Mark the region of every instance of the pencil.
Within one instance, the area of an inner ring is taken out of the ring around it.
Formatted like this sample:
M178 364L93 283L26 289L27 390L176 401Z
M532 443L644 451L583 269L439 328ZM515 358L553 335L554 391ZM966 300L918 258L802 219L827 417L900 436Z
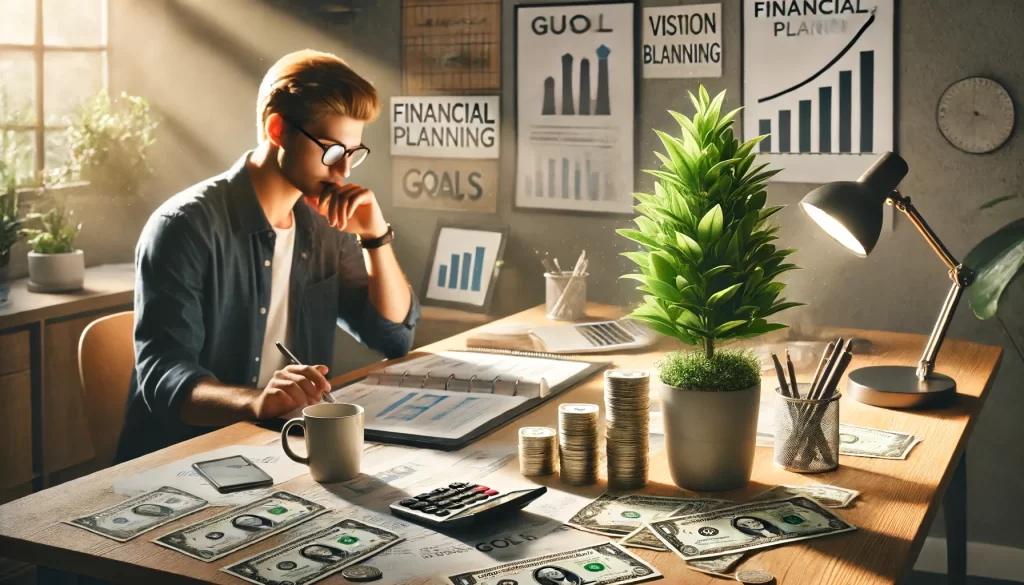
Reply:
M801 397L798 386L794 365L791 359L788 347L785 351L788 372L789 372L791 392L794 398L800 399Z
M780 385L780 389L783 395L791 398L793 397L788 388L785 375L781 364L776 354L771 352L771 355Z

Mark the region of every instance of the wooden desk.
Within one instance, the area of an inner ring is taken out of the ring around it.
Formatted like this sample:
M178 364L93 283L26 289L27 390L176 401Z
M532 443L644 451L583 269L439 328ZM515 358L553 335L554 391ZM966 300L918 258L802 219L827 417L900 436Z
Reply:
M771 449L758 447L752 481L744 489L716 495L741 501L776 484L824 482L858 490L863 494L840 515L859 527L858 531L757 552L745 565L772 570L780 583L881 585L899 582L911 571L943 495L947 494L947 529L951 546L960 547L950 568L963 572L965 565L955 565L965 559L963 466L957 467L1000 362L1000 348L948 339L939 358L940 369L958 380L960 396L955 406L932 412L905 412L876 408L843 399L841 417L844 422L911 433L923 439L906 461L843 457L838 471L806 477L773 466ZM244 549L218 562L207 564L155 545L145 536L123 544L57 522L107 507L125 498L112 492L114 480L194 454L233 444L261 444L274 437L272 432L244 422L25 498L0 507L0 555L122 583L180 582L183 577L228 584L242 583L217 569L285 541L284 534ZM484 439L480 443L513 441L520 425L555 425L557 402L603 402L603 380L599 375ZM852 368L870 364L914 364L925 341L924 336L864 331L857 333L875 343L873 355L855 357ZM637 554L655 565L667 578L661 582L713 585L724 581L687 569L675 554L636 550ZM665 339L654 351L611 356L618 368L649 369L663 352L678 346ZM664 454L652 454L649 493L666 495L679 493L670 479ZM468 332L423 348L429 350L464 347ZM307 474L279 486L299 493L314 483ZM164 532L219 512L213 508L158 529ZM541 307L505 319L545 322ZM613 319L619 313L613 307L592 305L589 314ZM365 372L359 371L337 378L338 382L354 379ZM324 583L341 583L345 580L335 574Z

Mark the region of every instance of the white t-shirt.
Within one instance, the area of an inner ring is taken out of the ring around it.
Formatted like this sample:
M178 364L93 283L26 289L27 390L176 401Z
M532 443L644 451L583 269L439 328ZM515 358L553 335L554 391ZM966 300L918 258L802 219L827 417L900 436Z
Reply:
M294 216L292 216L292 226L287 229L273 228L276 233L273 258L269 267L265 265L260 268L272 271L270 306L266 308L266 330L260 360L260 372L256 388L263 389L273 377L274 372L288 365L288 361L276 347L275 342L280 341L287 347L291 344L289 318L290 276L292 265L296 230Z

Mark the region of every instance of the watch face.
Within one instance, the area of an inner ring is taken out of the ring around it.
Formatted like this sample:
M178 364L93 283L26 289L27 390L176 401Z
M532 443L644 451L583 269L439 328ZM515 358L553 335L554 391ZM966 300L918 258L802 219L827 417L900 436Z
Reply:
M945 138L955 147L965 152L979 154L993 151L1003 144L1010 136L1014 125L1014 106L1008 92L996 81L981 77L972 77L955 82L944 92L939 101L937 111L937 120L939 128Z

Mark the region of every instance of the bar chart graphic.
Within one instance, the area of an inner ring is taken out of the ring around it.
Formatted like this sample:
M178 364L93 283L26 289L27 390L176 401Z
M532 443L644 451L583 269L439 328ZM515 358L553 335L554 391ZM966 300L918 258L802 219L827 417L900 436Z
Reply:
M515 104L517 150L515 188L516 207L601 213L633 213L633 199L637 77L636 34L640 10L635 2L604 2L515 6Z
M501 246L502 236L500 232L445 226L439 230L429 272L429 276L425 278L426 299L470 304L483 307L492 281Z
M437 287L463 290L480 291L483 269L485 250L485 246L476 246L474 253L467 252L451 254L449 264L439 264L437 283Z
M882 153L893 149L893 0L864 0L838 15L773 13L772 3L745 3L744 12L744 138L749 139L759 135L770 135L758 145L759 156L774 167L784 169L775 179L784 182L825 182L837 180L855 180Z

